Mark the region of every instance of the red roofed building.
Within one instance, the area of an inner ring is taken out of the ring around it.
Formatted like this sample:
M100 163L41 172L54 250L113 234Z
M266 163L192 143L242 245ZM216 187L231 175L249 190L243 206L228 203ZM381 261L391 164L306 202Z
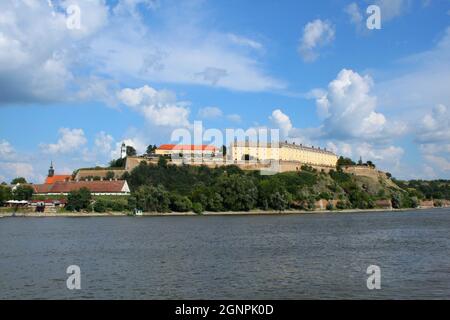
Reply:
M169 156L183 154L187 154L197 156L202 156L206 155L211 156L215 155L219 149L213 146L205 145L182 145L168 144L164 144L155 149L155 154L160 155L165 155Z
M130 195L130 190L128 185L125 180L105 180L103 181L68 181L64 182L58 181L52 184L33 185L34 190L36 195L66 195L70 192L84 188L88 188L93 195Z
M53 164L51 161L51 165L48 172L48 175L45 181L45 184L52 184L56 182L63 182L72 180L72 176L70 175L57 175L53 174L55 173L53 166Z

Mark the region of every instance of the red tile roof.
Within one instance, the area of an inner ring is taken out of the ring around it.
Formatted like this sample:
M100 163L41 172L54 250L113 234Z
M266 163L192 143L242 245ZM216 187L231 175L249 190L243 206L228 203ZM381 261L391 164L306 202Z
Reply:
M83 188L83 187L89 189L93 193L121 193L126 183L126 180L119 180L115 181L82 181L56 182L50 185L34 185L36 193L67 193Z
M210 151L216 151L219 149L213 146L203 145L183 145L167 144L163 144L157 149L162 150L172 150L179 151L188 150L195 151L193 150Z
M56 182L61 181L62 182L67 181L72 179L72 176L70 175L55 175L51 177L47 177L45 181L45 184L52 184Z

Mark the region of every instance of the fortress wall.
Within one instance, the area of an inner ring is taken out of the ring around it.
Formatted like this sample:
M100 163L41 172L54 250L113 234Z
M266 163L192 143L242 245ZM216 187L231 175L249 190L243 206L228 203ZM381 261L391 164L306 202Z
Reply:
M81 169L76 173L75 180L81 180L87 177L98 177L103 178L105 179L108 172L114 172L115 175L114 178L119 179L126 171L127 170L109 169L95 169L91 170Z

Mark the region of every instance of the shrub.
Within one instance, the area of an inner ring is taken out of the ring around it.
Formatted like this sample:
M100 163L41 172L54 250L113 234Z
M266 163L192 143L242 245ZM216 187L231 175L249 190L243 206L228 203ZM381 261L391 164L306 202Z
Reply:
M80 189L72 191L68 194L67 200L67 204L66 209L71 210L80 211L84 209L87 209L89 205L92 198L90 191L86 188L80 188Z
M185 196L174 195L171 197L170 208L171 210L177 212L187 212L191 210L192 208L192 203L189 198Z
M330 202L329 202L326 207L326 210L330 211L334 210L334 207L332 203Z
M94 211L100 213L106 212L107 208L107 204L105 200L101 199L97 199L99 200L96 200L93 206Z
M169 193L161 186L156 187L152 186L140 186L133 194L135 201L136 208L144 211L163 212L168 212L170 203Z
M258 195L258 191L254 183L253 179L245 175L232 174L234 175L222 175L218 180L215 187L218 193L222 196L225 209L236 211L249 211L255 207Z
M196 202L192 204L192 209L196 214L200 214L203 213L203 207L200 203Z

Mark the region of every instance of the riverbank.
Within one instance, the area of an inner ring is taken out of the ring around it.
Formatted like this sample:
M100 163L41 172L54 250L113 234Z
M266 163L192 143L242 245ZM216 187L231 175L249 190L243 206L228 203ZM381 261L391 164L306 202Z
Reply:
M283 212L273 211L254 210L246 212L238 212L234 211L226 212L205 212L201 214L197 214L193 212L171 212L167 213L147 212L138 217L152 217L175 216L256 216L279 215L301 215L305 214L310 215L328 213L360 213L393 212L415 211L445 208L449 207L436 207L434 208L425 207L421 208L389 209L349 209L328 211L328 210L305 211L297 210L281 211ZM14 213L8 212L0 213L0 218L5 217L119 217L130 216L130 213L116 212L97 213L86 212L82 213L76 212L42 213L32 212L18 212Z

